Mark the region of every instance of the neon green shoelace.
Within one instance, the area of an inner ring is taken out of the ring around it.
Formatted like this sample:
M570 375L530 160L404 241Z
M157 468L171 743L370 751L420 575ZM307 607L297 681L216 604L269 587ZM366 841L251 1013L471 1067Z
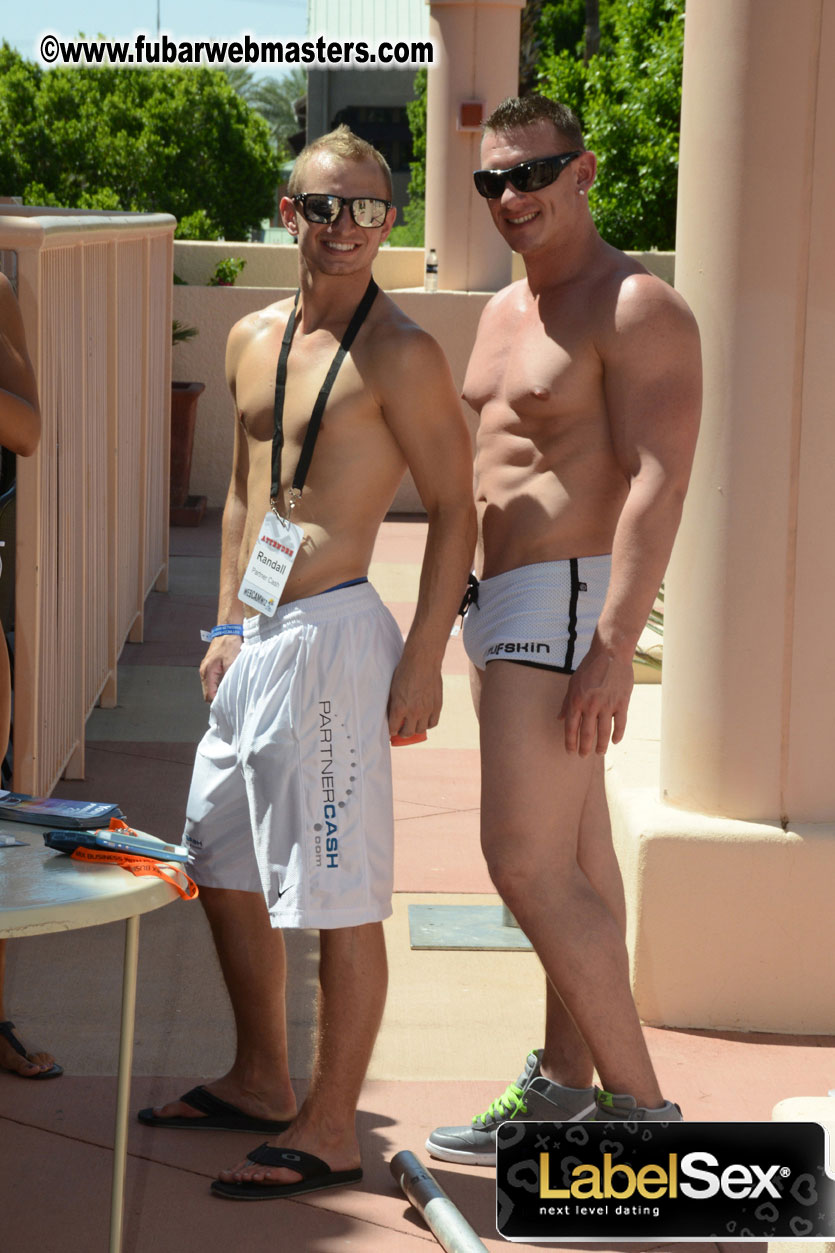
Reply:
M519 1113L527 1113L523 1097L523 1091L515 1083L511 1083L500 1097L493 1101L484 1113L473 1118L472 1123L481 1122L485 1124L490 1120L499 1121L514 1117Z

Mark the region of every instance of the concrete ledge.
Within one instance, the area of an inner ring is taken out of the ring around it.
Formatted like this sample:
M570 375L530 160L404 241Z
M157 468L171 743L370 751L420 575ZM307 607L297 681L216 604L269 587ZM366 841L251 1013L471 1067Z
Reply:
M770 1242L767 1247L769 1253L835 1253L835 1243L816 1241L800 1241L792 1239L784 1241Z
M831 885L835 876L835 826L820 824L785 831L779 824L749 823L680 811L660 803L658 781L660 690L649 688L643 702L634 702L631 749L614 751L607 780L615 846L623 873L629 912L628 942L636 1003L643 1022L658 1026L822 1034L835 1034L835 1005L829 993L835 979L835 914L831 906Z
M199 402L189 491L206 496L210 507L222 506L226 498L233 451L234 411L225 378L225 351L229 330L241 317L292 294L296 282L283 259L289 277L288 286L270 288L241 285L231 287L175 286L173 294L173 318L198 329L197 338L177 346L173 355L173 377L182 381L200 380L206 385ZM462 388L469 353L488 294L450 293L425 294L422 290L393 291L393 298L402 310L443 345L458 391ZM406 473L392 505L393 512L412 514L424 512L411 476ZM248 245L262 262L281 251L279 247ZM475 430L475 416L468 410L471 433ZM239 255L234 246L226 246L227 255ZM297 249L286 249L297 264ZM191 249L209 246L190 244Z
M287 287L294 289L298 280L298 249L285 232L283 244L251 243L247 241L190 241L176 240L174 244L174 271L187 285L206 285L219 261L230 256L243 259L247 265L237 281L238 287L274 288ZM374 265L374 274L379 285L385 290L402 287L424 287L424 250L419 248L382 247ZM675 254L654 254L660 257Z
M832 1170L832 1138L835 1134L835 1098L828 1096L821 1096L788 1098L779 1102L772 1111L772 1120L784 1122L816 1122L823 1126L830 1136L828 1170Z

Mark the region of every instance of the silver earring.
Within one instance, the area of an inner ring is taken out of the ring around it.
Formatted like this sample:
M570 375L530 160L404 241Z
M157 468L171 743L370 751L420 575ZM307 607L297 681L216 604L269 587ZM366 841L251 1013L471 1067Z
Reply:
M584 196L585 194L584 190L583 189L579 189L579 193L577 193L581 196Z

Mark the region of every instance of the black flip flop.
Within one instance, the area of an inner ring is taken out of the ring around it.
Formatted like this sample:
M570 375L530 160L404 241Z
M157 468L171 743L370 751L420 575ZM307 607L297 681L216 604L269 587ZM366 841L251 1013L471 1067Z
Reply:
M247 1159L253 1163L270 1167L284 1167L301 1174L302 1178L289 1184L263 1183L247 1181L236 1182L212 1181L211 1192L215 1195L231 1199L250 1200L289 1198L315 1191L344 1186L360 1182L364 1176L361 1168L335 1172L321 1159L311 1154L288 1149L274 1148L265 1143L247 1155Z
M221 1099L201 1085L177 1098L182 1102L201 1112L205 1116L197 1118L181 1115L165 1117L156 1114L152 1107L140 1110L137 1115L139 1121L147 1126L172 1129L245 1131L276 1134L287 1129L289 1122L262 1118L248 1114L236 1106Z
M27 1060L30 1060L28 1052L16 1035L14 1029L14 1022L7 1020L0 1023L0 1034L11 1046L16 1052ZM61 1076L64 1068L55 1062L48 1070L40 1071L36 1074L26 1075L19 1072L11 1071L1 1068L7 1073L14 1074L23 1079L32 1080L48 1079Z

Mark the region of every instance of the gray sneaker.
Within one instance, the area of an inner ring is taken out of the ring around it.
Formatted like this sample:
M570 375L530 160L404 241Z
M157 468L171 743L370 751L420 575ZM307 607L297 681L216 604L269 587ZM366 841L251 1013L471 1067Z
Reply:
M436 1128L425 1142L431 1156L445 1161L483 1165L496 1165L496 1130L501 1123L517 1118L554 1121L581 1121L595 1112L595 1090L565 1088L544 1078L540 1073L541 1049L529 1054L525 1068L516 1081L480 1115L473 1118L470 1126L452 1126Z
M652 1109L638 1106L634 1098L624 1094L615 1095L598 1089L596 1113L593 1122L609 1122L631 1121L642 1122L683 1122L681 1111L679 1105L666 1101L660 1108Z
M579 1122L592 1120L597 1109L595 1087L579 1089L569 1088L549 1080L540 1075L530 1082L524 1093L525 1115L526 1121L541 1122Z

